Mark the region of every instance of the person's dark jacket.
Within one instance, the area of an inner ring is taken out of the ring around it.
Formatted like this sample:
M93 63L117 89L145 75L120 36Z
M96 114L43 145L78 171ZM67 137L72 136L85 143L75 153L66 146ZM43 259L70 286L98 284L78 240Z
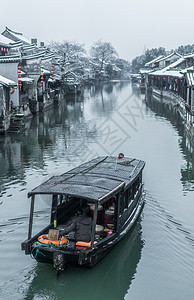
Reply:
M64 230L61 233L60 231L60 236L64 234L66 234L74 230L75 230L75 240L78 241L88 242L91 241L92 220L90 217L84 215L80 215L75 217L74 218L71 224L66 226Z

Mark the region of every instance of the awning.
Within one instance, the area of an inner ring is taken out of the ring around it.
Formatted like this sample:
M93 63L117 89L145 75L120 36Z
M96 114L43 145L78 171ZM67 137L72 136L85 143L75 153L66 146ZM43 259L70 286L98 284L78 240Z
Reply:
M22 77L19 79L23 82L29 83L33 83L34 81L34 79L27 77Z
M180 72L182 71L173 70L167 71L160 70L150 73L149 74L149 75L156 76L165 76L174 77L181 78L185 75L182 73Z
M17 86L17 83L5 77L0 75L0 82L3 86L4 85L8 87Z
M51 73L52 72L46 69L43 69L43 74L46 75L50 75Z

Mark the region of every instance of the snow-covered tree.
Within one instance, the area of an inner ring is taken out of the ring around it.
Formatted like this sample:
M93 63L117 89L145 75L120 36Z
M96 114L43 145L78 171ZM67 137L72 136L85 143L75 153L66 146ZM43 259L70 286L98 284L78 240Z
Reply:
M80 44L76 42L64 41L62 42L51 42L48 46L51 51L55 53L58 58L58 67L61 75L64 80L70 77L74 77L78 79L82 76L81 75L83 71L83 67L87 58L86 51L83 44Z
M101 71L104 69L104 65L108 63L110 63L109 64L115 60L118 56L117 52L111 44L112 43L107 42L103 42L100 40L93 44L90 50L91 57L97 62L99 66L99 70Z

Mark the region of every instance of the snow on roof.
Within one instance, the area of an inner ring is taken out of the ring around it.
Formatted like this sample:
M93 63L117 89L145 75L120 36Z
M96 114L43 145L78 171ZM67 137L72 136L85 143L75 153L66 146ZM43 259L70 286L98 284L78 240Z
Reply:
M18 84L13 81L1 75L0 76L0 83L8 87L11 86L9 87L14 86L18 86L16 85Z
M146 74L151 72L152 71L154 70L152 69L148 69L144 68L146 69L142 68L140 70L140 74Z
M43 74L46 75L50 75L51 73L52 72L46 69L43 69Z
M4 44L8 46L10 46L8 45L15 43L13 41L6 37L1 34L0 35L0 44Z
M160 76L168 76L181 78L185 75L180 71L174 70L165 70L167 71L161 70L156 71L149 74L151 75Z
M31 50L39 47L35 46L37 45L32 44L30 45L23 45L22 48L24 50Z
M151 64L159 61L163 59L162 58L165 56L163 55L161 55L157 57L150 61L145 64L145 66L147 66L151 65Z
M27 39L24 37L22 33L17 33L13 31L6 27L6 30L12 35L19 40L21 40L23 42L31 45L31 42Z
M167 60L173 56L173 55L177 55L179 58L183 58L182 57L179 53L173 52L168 55L162 58L160 61Z
M171 71L167 71L163 73L167 76L168 76L181 78L185 75L180 72L180 71L173 70Z
M193 58L194 56L194 54L189 54L184 56L185 60L187 58Z
M174 68L181 64L181 63L185 61L185 59L186 58L182 57L180 58L166 67L161 70L162 71L166 71L170 69Z
M20 56L18 55L7 55L5 56L0 56L0 63L4 63L7 62L5 63L10 62L19 62L20 60Z
M160 70L155 71L150 74L154 75L162 75L171 69L175 68L183 62L186 60L184 59L186 58L182 57L181 58L177 60L171 64L164 68ZM178 72L182 71L183 70L177 71L179 70L173 70L171 71Z
M54 53L45 53L44 57L42 57L42 60L45 60L50 59L54 57Z
M28 60L39 58L44 56L45 52L45 51L41 52L40 52L29 55L24 56L21 58Z
M21 80L23 82L29 83L33 83L34 79L27 77L21 77L20 81Z

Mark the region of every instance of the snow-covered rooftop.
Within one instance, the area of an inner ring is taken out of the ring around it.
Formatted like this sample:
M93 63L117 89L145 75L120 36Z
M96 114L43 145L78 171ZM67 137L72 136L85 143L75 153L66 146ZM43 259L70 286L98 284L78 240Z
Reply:
M18 86L16 85L18 84L13 81L1 75L0 76L0 84L2 84L8 87L11 86L9 87L14 86Z
M150 73L151 75L158 76L168 76L182 78L184 75L185 74L180 71L174 70L165 70L167 71L161 70L159 70L151 73Z
M22 33L18 33L12 30L7 27L6 26L6 30L1 34L5 34L3 33L7 32L15 38L20 41L24 42L26 44L31 44L31 42L27 39L24 37Z
M33 83L34 79L27 77L21 77L20 81L21 80L23 82L29 83Z
M181 64L181 63L185 61L185 59L186 58L182 57L181 58L177 60L171 64L164 68L160 70L155 71L149 74L153 75L164 76L162 75L171 76L182 77L183 75L183 74L182 70L172 70L175 68Z
M186 55L184 56L185 60L187 58L193 58L194 56L194 54L188 54L190 55Z
M166 71L170 69L174 68L178 66L183 62L186 60L184 59L186 58L182 57L180 58L166 67L161 70L162 71Z
M173 52L168 55L162 58L160 61L167 60L173 56L173 55L177 55L180 59L182 57L179 53Z
M149 69L145 68L146 69L142 68L140 70L140 74L146 74L151 72L152 70L153 72L153 69Z
M31 42L22 35L21 35L11 32L11 34L23 42L29 44L31 44Z
M160 61L164 56L165 55L161 55L152 60L146 63L145 66L149 66L153 63Z
M52 72L46 69L43 69L43 74L46 75L50 75L51 73Z
M10 62L19 62L21 58L20 57L19 55L7 55L5 56L0 56L0 63L4 63L7 62L5 63Z
M8 38L4 36L1 34L0 35L0 44L5 44L3 45L11 46L9 45L14 43L14 42Z

